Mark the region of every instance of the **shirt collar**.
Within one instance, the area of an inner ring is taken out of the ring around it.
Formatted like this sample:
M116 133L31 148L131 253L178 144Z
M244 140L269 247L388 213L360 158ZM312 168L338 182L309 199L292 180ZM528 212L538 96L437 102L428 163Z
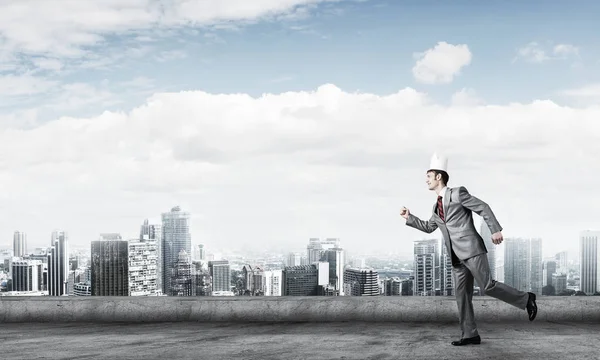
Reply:
M441 198L444 199L445 193L446 195L447 187L448 186L444 186L440 191L439 196L443 197Z

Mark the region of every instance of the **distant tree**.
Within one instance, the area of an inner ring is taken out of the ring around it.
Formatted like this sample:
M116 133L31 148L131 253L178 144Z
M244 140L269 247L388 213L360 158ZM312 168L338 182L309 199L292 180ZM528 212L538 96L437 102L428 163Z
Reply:
M600 296L600 292L596 291L593 295L594 296Z
M567 289L562 291L558 294L556 295L560 296L572 296L576 293L575 290Z
M555 295L555 288L551 285L550 284L545 286L542 289L542 295L553 296Z

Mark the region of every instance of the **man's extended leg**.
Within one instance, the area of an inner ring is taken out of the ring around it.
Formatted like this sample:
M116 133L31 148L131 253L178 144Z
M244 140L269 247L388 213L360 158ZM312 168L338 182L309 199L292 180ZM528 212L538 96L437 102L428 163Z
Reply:
M529 293L522 291L516 289L503 283L495 281L491 277L490 269L488 261L487 254L481 254L465 260L464 261L465 266L470 270L484 294L499 299L520 309L526 309L529 298Z
M455 291L458 308L459 323L460 323L462 334L461 338L465 339L478 336L478 333L475 321L473 306L472 302L474 281L473 273L462 263L457 266L453 266L453 271L455 287Z

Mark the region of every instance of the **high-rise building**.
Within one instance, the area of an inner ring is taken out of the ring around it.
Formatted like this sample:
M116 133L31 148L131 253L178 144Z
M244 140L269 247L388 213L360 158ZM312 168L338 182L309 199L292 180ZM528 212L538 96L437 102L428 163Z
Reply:
M415 270L414 275L414 296L436 296L436 290L440 290L440 260L439 241L435 239L431 239L429 240L423 240L415 241L414 246L414 266Z
M553 260L548 260L543 262L543 286L552 285L552 277L557 271L557 262Z
M100 235L100 239L91 242L91 278L92 296L129 296L129 267L128 244L127 240L122 240L120 234L114 233L106 233Z
M555 295L559 295L563 291L567 290L567 275L565 274L559 273L555 273L553 274L552 275L552 283L551 283L554 288L555 292Z
M599 241L600 235L600 231L595 231L587 230L581 232L580 237L580 291L581 291L588 295L592 295L597 292L600 292L600 246Z
M254 266L247 264L242 267L243 285L244 295L262 295L264 290L263 289L263 275L264 269L260 266Z
M212 278L212 291L215 292L231 291L231 280L230 265L228 260L217 260L213 261L209 261L208 265L209 269L209 273Z
M302 258L301 254L292 252L288 254L288 256L286 266L290 266L289 267L293 266L297 266L302 265L301 262L301 258Z
M329 271L329 283L335 290L339 296L344 296L344 266L345 262L344 249L337 247L333 247L322 251L321 261L328 263Z
M482 218L479 232L484 241L484 244L487 250L487 254L488 262L490 267L490 271L492 279L497 280L496 267L497 267L496 262L496 246L492 241L492 235L490 230L486 222Z
M557 263L557 272L560 273L564 274L568 274L568 255L567 251L563 251L561 252L560 252L555 255L555 259Z
M14 257L22 257L26 255L27 253L27 237L26 233L17 231L15 231L13 237L13 251Z
M271 270L269 271L265 271L262 273L263 279L263 290L264 296L282 296L283 290L283 270Z
M150 224L147 218L141 227L140 238L140 242L153 242L156 247L156 253L157 257L156 262L156 273L157 279L156 284L158 292L162 293L163 289L163 267L164 257L162 237L162 226L157 224Z
M128 251L129 261L128 265L129 277L129 296L142 296L157 295L163 293L158 288L158 276L157 271L158 265L157 242L153 240L146 240L142 241L136 240L128 241Z
M542 265L542 244L541 239L532 239L506 238L505 243L504 268L504 283L519 290L538 294L542 293L543 274Z
M345 272L344 279L344 292L346 296L377 296L380 294L378 273L376 270L370 269L347 268L343 271Z
M183 212L179 206L174 206L169 213L162 213L162 230L163 234L162 238L163 258L163 293L167 294L171 294L171 276L176 263L179 261L179 253L183 250L188 254L192 254L190 227L190 214L187 212Z
M318 294L319 278L318 279L319 271L318 263L315 264L290 267L285 267L283 271L283 296L315 296Z
M47 286L49 296L60 296L68 294L67 284L68 284L69 265L68 238L68 234L64 231L54 231L51 236L51 246L47 256L47 272L48 282Z
M38 260L20 260L12 260L12 290L15 291L29 292L40 291L42 290L41 281L42 281L41 274L43 267L43 263Z
M186 297L193 296L193 277L191 259L185 250L180 250L178 260L173 268L171 278L171 292L167 295L174 296L184 296Z
M454 296L454 283L452 271L452 262L451 255L447 252L447 248L444 244L440 244L441 251L440 278L440 290L441 288L440 296Z

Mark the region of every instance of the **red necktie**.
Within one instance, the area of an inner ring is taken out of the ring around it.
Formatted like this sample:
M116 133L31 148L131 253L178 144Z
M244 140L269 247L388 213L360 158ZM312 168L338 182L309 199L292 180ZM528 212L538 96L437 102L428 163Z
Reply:
M443 196L438 196L438 202L437 200L438 209L438 213L443 222L444 221L445 221L443 208L442 197Z

